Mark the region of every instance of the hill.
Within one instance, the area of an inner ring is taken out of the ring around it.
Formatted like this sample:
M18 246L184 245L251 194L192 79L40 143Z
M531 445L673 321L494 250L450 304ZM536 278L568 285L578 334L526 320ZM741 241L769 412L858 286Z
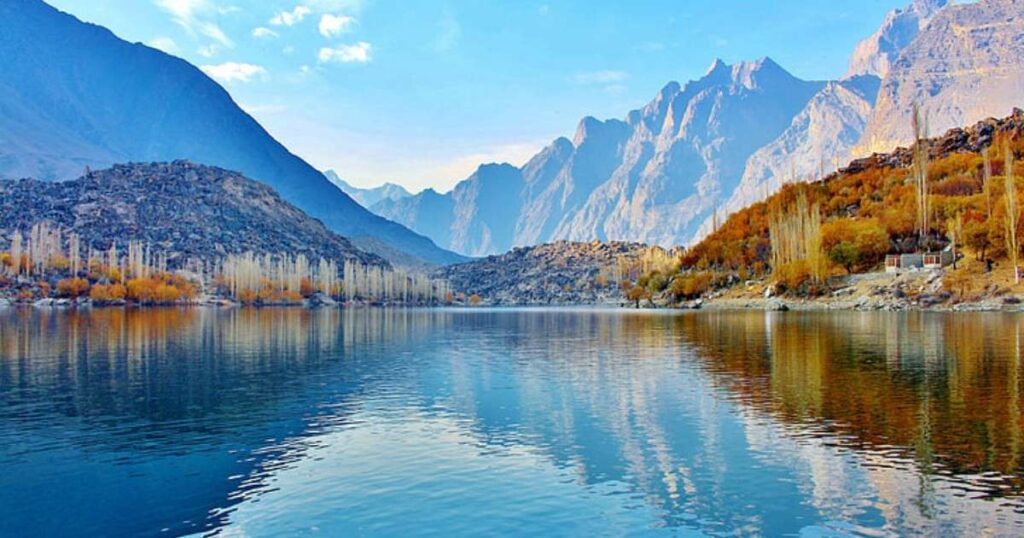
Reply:
M609 303L618 304L626 301L620 283L636 277L646 269L671 263L671 256L663 250L636 243L595 241L587 243L560 241L531 247L520 247L503 254L488 257L468 263L449 266L439 269L435 276L447 280L452 290L469 296L476 295L482 303L504 305L572 305Z
M77 180L52 182L25 179L0 181L0 246L6 248L15 230L25 235L32 226L43 221L49 221L64 231L77 233L85 251L90 247L103 251L115 244L120 252L126 251L129 241L140 241L167 256L169 268L183 267L189 260L216 261L227 255L247 252L296 255L303 254L309 259L354 260L366 265L387 266L387 262L373 254L366 253L283 199L270 187L227 170L183 161L167 163L117 165L109 169L90 172Z
M350 237L371 236L405 252L437 264L465 260L400 225L372 214L334 186L319 172L285 148L234 102L227 92L195 66L147 46L125 42L104 28L83 22L38 0L4 0L0 5L4 28L0 39L0 177L12 179L27 177L48 180L65 180L78 177L86 166L102 169L121 162L163 162L183 159L236 171L273 187L282 197L338 233Z

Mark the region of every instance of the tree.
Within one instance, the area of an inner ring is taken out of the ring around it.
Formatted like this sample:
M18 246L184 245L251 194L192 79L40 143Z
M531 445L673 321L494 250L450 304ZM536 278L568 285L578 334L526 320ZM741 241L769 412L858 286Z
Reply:
M640 308L640 300L647 299L651 296L649 292L645 287L639 285L633 285L626 290L626 299L634 302L636 308Z
M828 256L830 260L837 265L841 266L846 270L848 274L852 274L854 269L861 261L861 253L857 246L849 242L845 242L836 243L828 252Z
M1019 247L1018 238L1018 228L1019 212L1014 172L1014 156L1008 140L1005 145L1005 168L1004 172L1005 184L1006 216L1006 232L1005 237L1008 254L1012 265L1015 285L1020 283L1020 274L1018 266Z
M914 153L912 168L912 176L915 187L917 199L917 211L919 240L923 244L928 235L930 225L929 221L930 213L928 195L928 165L929 153L927 135L927 117L923 118L918 104L914 102L913 109L912 125L915 138Z
M986 222L976 220L972 220L964 223L962 243L975 252L979 261L984 260L987 250L991 244L989 236L989 228Z
M887 230L878 219L871 218L863 219L841 218L832 220L822 225L822 242L830 259L834 264L842 266L849 273L859 269L870 268L879 263L890 248L890 239Z

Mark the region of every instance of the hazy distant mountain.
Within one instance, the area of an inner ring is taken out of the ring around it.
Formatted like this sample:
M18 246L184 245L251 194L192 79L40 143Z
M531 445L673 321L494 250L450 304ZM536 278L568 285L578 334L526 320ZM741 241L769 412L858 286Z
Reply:
M916 101L927 116L930 133L939 133L953 127L992 117L1003 117L1015 107L1024 105L1024 0L982 0L972 4L952 4L939 11L917 37L900 54L882 83L876 106L868 122L863 139L857 147L857 154L886 151L897 145L907 144L913 137L911 124L912 106Z
M522 183L522 173L516 168L507 164L490 164L482 166L469 178L461 182L451 191L442 195L430 188L414 196L396 200L384 200L372 207L375 212L417 230L450 249L471 256L478 256L506 250L512 241L512 225L519 214L519 193Z
M746 160L759 148L778 138L824 84L795 78L768 58L753 62L742 62L731 66L717 60L703 77L684 86L671 82L644 108L630 112L623 120L582 119L572 141L559 137L519 171L511 167L484 167L445 196L429 192L394 203L379 203L374 210L436 240L442 246L464 253L478 255L504 251L511 247L560 240L614 239L668 245L684 243L692 237L698 224L740 183ZM450 205L451 218L446 214L423 214L420 199L439 198L433 206Z
M850 59L847 78L863 75L872 75L883 79L888 73L890 68L904 48L910 44L938 11L948 4L948 0L914 0L912 4L906 8L893 10L888 13L879 29L870 36L858 43Z
M386 183L377 187L369 188L361 188L353 186L343 179L334 170L327 170L324 174L326 178L365 208L369 209L375 204L383 200L398 200L412 195L403 187L393 183Z
M458 261L462 258L438 248L431 241L365 210L302 160L289 152L232 101L227 92L195 67L182 60L143 45L126 43L104 28L82 22L37 0L2 0L0 8L3 30L0 34L0 177L32 177L51 180L73 179L87 166L98 168L129 161L169 161L181 158L238 171L275 188L283 197L339 233L350 236L372 236L419 257L440 263Z

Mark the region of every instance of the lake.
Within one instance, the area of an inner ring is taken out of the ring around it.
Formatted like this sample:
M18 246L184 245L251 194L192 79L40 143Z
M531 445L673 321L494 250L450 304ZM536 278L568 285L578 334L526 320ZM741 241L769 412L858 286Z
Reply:
M617 310L333 309L193 309L51 311L26 309L0 310L0 536L171 536L214 533L221 536L449 536L466 535L604 536L797 535L1024 535L1023 316L1008 314L873 313L655 312Z

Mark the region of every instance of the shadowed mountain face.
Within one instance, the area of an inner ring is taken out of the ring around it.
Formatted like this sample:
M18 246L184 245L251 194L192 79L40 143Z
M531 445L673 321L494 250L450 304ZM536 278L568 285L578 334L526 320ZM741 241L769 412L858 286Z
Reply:
M329 182L322 174L288 151L234 103L226 91L189 63L142 45L126 43L104 28L84 23L37 0L4 0L0 5L3 30L0 34L0 177L66 180L80 176L84 167L103 168L119 162L169 161L183 159L233 170L272 186L286 199L339 233L352 237L371 236L418 257L438 263L456 262L462 258L438 248L428 239L370 213Z

